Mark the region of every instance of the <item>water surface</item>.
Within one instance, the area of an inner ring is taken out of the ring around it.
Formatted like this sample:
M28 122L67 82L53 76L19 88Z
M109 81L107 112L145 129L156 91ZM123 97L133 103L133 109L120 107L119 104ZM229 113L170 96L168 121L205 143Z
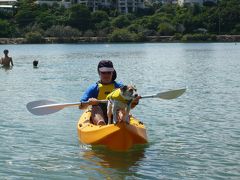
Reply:
M0 69L0 179L101 179L105 178L116 179L240 179L240 147L239 143L240 135L240 114L239 110L240 98L240 44L228 43L177 44L173 43L156 44L131 44L51 45L0 45L0 50L9 49L15 65L12 69ZM149 141L148 145L135 147L126 153L116 153L101 147L95 148L78 143L76 125L81 112L76 108L68 108L47 116L35 116L27 112L25 105L31 101L42 99L50 99L59 102L77 102L85 89L92 83L98 81L97 68L98 61L103 59L108 59L112 60L118 73L118 80L126 83L134 83L141 95L146 95L178 88L187 87L187 92L176 100L145 99L133 110L134 114L146 124ZM31 64L34 59L39 60L39 68L33 68Z

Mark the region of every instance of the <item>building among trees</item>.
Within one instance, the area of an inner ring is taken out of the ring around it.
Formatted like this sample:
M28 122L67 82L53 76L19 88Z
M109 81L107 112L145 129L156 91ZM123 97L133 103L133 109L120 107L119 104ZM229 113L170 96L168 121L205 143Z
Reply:
M3 11L11 11L15 8L17 7L15 6L17 2L17 0L0 0L0 10Z
M156 1L161 3L164 4L177 4L181 6L186 5L200 4L201 5L207 2L216 3L217 3L217 0L156 0L155 3Z
M188 4L190 5L195 4L201 4L201 5L206 2L210 2L217 3L217 0L178 0L178 4L181 6Z
M118 12L125 13L129 13L134 12L138 9L141 8L141 9L145 7L144 4L144 0L63 0L59 1L45 0L37 0L36 2L39 4L45 4L52 5L55 3L56 3L63 6L67 8L71 6L73 4L82 4L87 6L91 11L95 12L96 10L110 8L114 8L118 10Z
M36 3L42 5L43 4L47 4L48 6L52 6L53 4L57 4L66 8L69 8L72 4L73 3L69 0L37 0Z
M145 7L145 1L148 1L146 0L36 0L36 3L41 5L44 4L51 6L54 4L58 4L63 7L68 8L72 6L70 5L77 4L82 4L87 6L91 11L95 12L96 10L105 9L109 9L109 8L113 9L117 9L118 12L123 13L131 13L137 11L137 9L144 9ZM173 4L177 4L181 6L190 4L191 5L196 3L198 4L202 4L206 2L210 2L217 3L217 0L156 0L159 2L164 4L167 3ZM17 0L0 0L0 10L6 10L10 11L17 6L14 5L17 3Z

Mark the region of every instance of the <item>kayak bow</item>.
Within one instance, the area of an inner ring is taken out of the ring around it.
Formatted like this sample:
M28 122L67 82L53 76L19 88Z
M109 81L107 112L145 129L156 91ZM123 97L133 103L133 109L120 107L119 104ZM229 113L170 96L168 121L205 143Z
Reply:
M105 125L95 125L91 123L90 124L91 111L88 110L83 113L78 122L77 126L78 132L78 136L80 141L85 144L96 145L104 145L108 147L109 149L117 151L126 151L136 144L146 144L147 142L147 136L145 127L142 122L141 122L133 117L130 118L130 122L131 123L127 124L124 122L119 123L115 124Z

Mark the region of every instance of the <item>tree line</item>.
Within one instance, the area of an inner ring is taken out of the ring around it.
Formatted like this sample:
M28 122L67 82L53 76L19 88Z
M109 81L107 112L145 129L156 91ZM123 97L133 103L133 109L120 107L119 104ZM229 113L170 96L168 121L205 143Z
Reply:
M19 0L16 9L12 12L0 12L0 38L13 38L22 37L26 38L31 42L40 42L42 38L47 37L95 37L107 37L109 41L120 42L126 41L130 42L143 41L149 36L173 36L177 39L184 39L193 38L204 40L210 39L216 37L213 35L240 35L240 5L239 0L219 0L217 4L209 3L202 5L195 4L181 7L176 5L159 3L147 4L145 9L138 9L136 12L127 14L120 14L115 9L105 8L92 12L84 5L76 4L67 9L56 4L52 6L42 5L36 4L34 0Z

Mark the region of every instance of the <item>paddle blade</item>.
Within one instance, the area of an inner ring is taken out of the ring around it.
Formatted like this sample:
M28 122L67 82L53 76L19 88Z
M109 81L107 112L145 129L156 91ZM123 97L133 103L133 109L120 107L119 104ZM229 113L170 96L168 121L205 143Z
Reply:
M159 98L168 100L177 98L178 97L182 95L186 90L186 88L182 88L184 89L173 90L169 91L156 94L155 96Z
M33 113L32 114L40 116L43 115L51 114L56 112L59 111L65 107L60 108L62 107L55 108L53 107L43 107L37 108L40 106L54 104L57 102L46 100L39 100L37 101L33 101L28 103L26 106L29 112Z

